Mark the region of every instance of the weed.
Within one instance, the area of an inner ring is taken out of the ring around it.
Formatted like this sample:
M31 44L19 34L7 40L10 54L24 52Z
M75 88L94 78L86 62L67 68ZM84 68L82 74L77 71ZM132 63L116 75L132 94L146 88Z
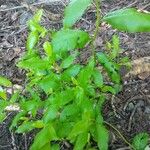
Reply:
M104 124L110 125L104 121L102 114L102 107L105 102L107 94L110 93L114 95L121 91L121 84L120 67L124 64L128 63L128 59L118 57L122 49L119 46L119 39L117 35L112 36L112 42L107 43L110 51L96 53L95 48L93 43L97 35L101 22L105 21L113 27L123 31L136 32L150 31L150 15L136 11L135 9L123 9L110 13L102 18L101 17L99 11L99 1L96 0L97 14L96 28L94 36L93 38L86 32L79 29L74 29L73 26L80 18L89 5L91 4L92 0L72 0L66 8L63 23L63 28L58 31L51 32L40 25L40 21L42 16L43 11L39 10L29 22L29 26L30 32L27 39L26 49L27 49L26 53L16 66L27 71L27 83L25 88L26 96L23 96L19 91L13 95L9 101L7 99L6 93L1 87L0 92L1 99L0 102L0 121L4 120L6 114L5 110L6 106L13 104L17 104L20 110L13 120L9 130L15 129L17 133L21 133L28 132L36 128L41 129L34 139L34 141L29 150L53 150L60 149L58 144L53 141L61 141L66 140L73 144L73 150L92 149L91 140L96 142L99 149L104 150L108 150L109 132ZM86 66L76 62L80 53L79 49L85 48L87 44L91 44L92 55L88 60ZM0 86L11 86L11 82L3 77L0 77ZM133 143L133 147L130 143L126 142L131 148L143 146L143 145L136 144L138 137L136 137ZM108 74L110 85L106 84L105 79L105 74L103 74L103 69ZM51 34L51 40L50 39L41 44L40 41ZM42 118L36 119L40 112ZM42 48L44 54L42 54L38 50ZM144 139L144 147L146 142L148 141Z

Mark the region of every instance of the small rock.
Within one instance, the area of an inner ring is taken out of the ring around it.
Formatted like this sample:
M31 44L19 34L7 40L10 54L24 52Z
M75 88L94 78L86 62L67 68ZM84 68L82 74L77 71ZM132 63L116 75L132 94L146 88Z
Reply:
M132 111L134 109L134 105L131 101L131 103L129 103L128 108L129 111Z

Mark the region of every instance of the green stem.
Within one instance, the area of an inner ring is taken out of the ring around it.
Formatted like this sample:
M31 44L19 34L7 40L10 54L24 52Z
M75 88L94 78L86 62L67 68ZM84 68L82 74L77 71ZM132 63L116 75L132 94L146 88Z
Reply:
M96 10L96 19L97 17L95 25L96 27L94 32L94 36L93 36L91 44L92 54L94 57L95 59L95 48L94 43L99 32L99 28L101 20L101 17L99 9L101 8L99 8L100 4L100 0L95 0Z
M117 133L127 145L129 145L130 148L134 150L136 150L134 146L133 148L133 145L130 144L121 133L120 131L111 124L105 121L104 122L105 124L109 126L117 132Z

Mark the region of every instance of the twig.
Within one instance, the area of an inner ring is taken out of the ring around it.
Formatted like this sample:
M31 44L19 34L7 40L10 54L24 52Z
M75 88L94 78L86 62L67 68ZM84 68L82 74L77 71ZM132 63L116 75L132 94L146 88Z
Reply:
M100 23L101 21L101 17L99 9L99 0L95 0L96 8L96 17L97 17L95 25L96 27L93 38L92 39L91 45L92 53L94 57L94 60L96 60L95 57L96 57L95 54L95 48L94 43L98 34L99 30Z
M134 115L136 111L139 106L139 103L137 103L134 107L134 108L130 116L129 121L128 128L128 132L132 131L131 130L132 120Z
M131 147L129 148L133 148L131 149L136 150L126 139L117 128L116 128L111 124L105 121L104 122L104 123L113 129L117 132L118 136L120 136L125 143Z
M4 9L0 9L0 12L3 12L13 10L25 8L29 8L28 4L23 4L22 6L18 6ZM32 7L33 6L40 5L48 2L47 0L45 1L43 1L31 4L30 6ZM52 3L54 2L58 2L61 0L52 0L48 1Z

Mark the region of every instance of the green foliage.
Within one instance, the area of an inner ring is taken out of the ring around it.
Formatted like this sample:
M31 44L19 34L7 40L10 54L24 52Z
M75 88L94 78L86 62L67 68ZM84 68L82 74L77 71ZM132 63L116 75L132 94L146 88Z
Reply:
M90 4L92 1L93 0L81 0L83 1L77 0L71 0L70 4L69 5L65 10L65 17L63 22L64 26L65 27L69 27L73 26L76 21L82 16L84 12Z
M60 53L75 49L76 48L83 48L85 44L89 41L89 37L88 33L85 32L80 30L78 30L65 29L59 31L53 35L52 44L54 52Z
M140 12L138 11L134 8L124 8L126 9L122 9L114 11L109 13L105 16L104 16L103 20L110 24L112 27L122 31L133 32L150 32L150 13Z
M149 134L145 133L141 133L137 134L133 139L133 142L132 143L133 147L137 150L144 150L147 145L148 145L148 141L150 137L149 138Z
M2 76L0 76L0 86L3 86L10 87L12 84L8 79Z
M100 52L96 53L90 57L85 65L78 63L78 55L80 55L80 49L84 48L88 43L93 42L92 39L88 33L79 29L73 29L72 27L77 20L82 16L84 12L92 1L93 0L71 0L71 3L65 8L65 16L63 22L63 28L56 32L52 31L50 40L46 38L49 37L49 31L40 25L40 22L42 18L42 10L39 10L28 24L30 31L27 40L26 48L27 52L17 64L18 67L27 71L27 79L24 91L26 95L22 94L18 91L7 101L6 91L1 87L0 88L0 121L3 121L6 115L5 108L11 104L16 104L19 106L20 110L14 118L10 127L10 130L14 130L18 133L30 132L34 129L38 129L40 130L35 137L33 143L30 148L30 150L56 150L61 149L57 143L60 141L67 140L73 144L74 150L93 149L90 140L95 141L100 150L108 150L109 134L107 129L104 125L104 119L102 115L102 107L106 99L107 94L110 93L113 95L117 94L121 89L121 78L119 73L121 65L125 65L129 62L128 58L120 58L119 55L121 52L118 35L114 35L111 42L107 42L107 47L108 51ZM127 9L111 13L104 17L104 20L121 30L134 31L143 31L143 27L139 30L139 24L133 24L128 22L134 20L134 16L138 21L140 23L138 15L140 15L142 22L144 17L149 15L137 12L133 9ZM147 143L147 134L143 134L135 137L133 143L134 147L141 150ZM10 81L0 75L0 85L8 87L12 85ZM40 112L41 117L40 120L37 119ZM145 32L147 29L143 22ZM121 19L124 13L125 19ZM106 81L112 84L108 85L107 86ZM147 19L145 24L149 25Z

